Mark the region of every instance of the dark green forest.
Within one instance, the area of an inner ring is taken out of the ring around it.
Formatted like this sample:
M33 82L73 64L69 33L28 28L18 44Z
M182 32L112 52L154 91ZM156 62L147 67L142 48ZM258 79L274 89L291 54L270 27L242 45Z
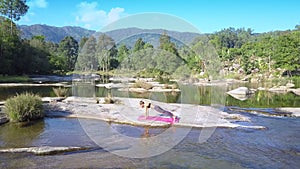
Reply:
M159 45L156 46L146 41L144 41L142 37L137 39L132 47L126 44L116 44L112 38L105 34L101 34L97 36L83 37L79 42L69 35L58 43L46 41L46 37L42 35L34 36L30 38L21 38L22 33L14 22L18 20L27 10L26 8L21 11L17 11L19 18L14 18L10 16L15 16L4 11L5 7L2 6L0 11L3 16L0 16L0 75L67 74L75 71L79 72L94 71L99 73L104 72L114 72L115 69L127 70L131 70L140 75L144 72L148 72L152 76L165 74L170 75L175 72L180 72L189 75L209 75L208 70L209 64L221 64L215 72L222 72L227 77L237 77L249 75L258 75L266 77L292 76L299 75L300 67L300 26L296 24L295 29L291 30L275 31L263 33L254 33L251 28L227 28L211 34L205 34L197 36L189 45L183 45L173 42L167 33L162 33L159 37ZM220 60L220 63L208 63L212 60Z

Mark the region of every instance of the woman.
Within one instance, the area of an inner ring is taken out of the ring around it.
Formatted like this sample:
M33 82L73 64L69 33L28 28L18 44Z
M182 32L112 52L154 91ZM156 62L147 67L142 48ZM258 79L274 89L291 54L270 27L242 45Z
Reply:
M142 108L145 108L145 117L148 117L149 115L149 109L151 108L162 114L170 117L174 119L177 117L172 113L168 111L161 108L160 106L154 105L152 103L148 102L145 103L145 102L141 100L140 103L139 103Z

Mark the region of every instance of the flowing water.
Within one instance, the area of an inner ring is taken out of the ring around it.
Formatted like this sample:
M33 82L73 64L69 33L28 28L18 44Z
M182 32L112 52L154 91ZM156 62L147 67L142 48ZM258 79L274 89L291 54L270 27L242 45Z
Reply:
M203 131L200 129L193 128L185 138L178 144L168 151L159 155L147 158L128 158L119 156L109 152L99 146L89 138L81 124L93 126L96 123L100 125L106 125L106 122L86 119L47 118L24 126L8 123L0 126L0 148L11 148L41 146L72 146L87 147L91 149L78 151L39 156L29 153L0 153L0 168L215 168L299 168L300 164L300 122L299 118L293 117L272 117L249 113L236 109L233 113L240 113L249 117L252 123L259 126L264 126L267 128L262 130L241 128L217 128L209 139L201 144L199 141L199 134ZM240 101L226 95L226 106L232 106L250 108L271 108L263 111L272 111L271 107L299 107L300 97L291 93L283 94L279 94L260 91L251 96L247 101ZM136 138L141 138L153 137L167 130L162 128L147 128L130 126L118 124L110 124L111 128L124 135ZM180 94L176 93L159 93L151 94L121 93L115 90L109 90L102 88L97 88L96 94L98 97L105 96L109 91L115 96L126 96L156 99L161 101L170 102L180 102ZM211 99L209 87L199 87L200 96L194 100L199 100L198 104L210 104L206 101ZM30 87L25 90L45 96L53 96L52 87ZM17 87L13 88L0 88L1 98L4 99L12 95L18 91L24 91L24 88ZM175 128L173 132L185 133L186 128ZM95 132L101 132L101 128L95 128ZM230 114L233 110L226 109Z

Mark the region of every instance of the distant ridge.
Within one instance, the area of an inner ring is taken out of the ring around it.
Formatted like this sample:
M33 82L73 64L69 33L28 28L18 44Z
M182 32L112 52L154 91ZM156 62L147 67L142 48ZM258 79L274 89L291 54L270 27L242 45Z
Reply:
M47 25L46 25L37 24L28 26L24 25L20 25L19 27L22 33L21 36L22 38L31 39L32 36L40 35L44 35L46 39L44 40L53 42L58 43L66 36L71 36L78 41L80 41L81 38L85 36L89 37L91 35L95 33L95 31L90 30L79 27L70 26L60 27L51 26Z
M44 40L53 42L58 43L66 36L71 36L79 42L82 37L88 37L92 35L98 36L103 32L98 32L80 27L71 26L59 27L52 26L39 24L38 24L28 26L26 25L18 25L22 33L21 36L22 38L31 39L32 36L43 35L47 38ZM118 43L132 37L136 37L134 39L140 35L142 38L146 33L148 37L150 33L156 36L161 34L165 32L174 39L176 39L181 42L187 44L191 43L194 39L196 37L201 35L197 33L172 31L160 29L149 29L129 28L120 29L111 31L104 33L106 34L114 39L116 43Z

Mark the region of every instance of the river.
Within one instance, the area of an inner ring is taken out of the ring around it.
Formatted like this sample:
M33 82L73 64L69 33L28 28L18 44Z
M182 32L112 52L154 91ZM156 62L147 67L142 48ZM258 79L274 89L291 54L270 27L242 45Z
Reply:
M193 128L184 139L169 150L161 154L146 158L134 158L122 157L110 152L93 142L86 133L81 124L92 125L96 123L100 125L107 125L106 122L86 119L46 118L33 124L25 126L18 126L8 123L0 126L0 148L10 148L40 146L72 146L89 147L89 150L85 150L39 156L29 153L0 153L0 168L214 168L295 168L299 168L300 164L300 120L296 117L272 117L235 110L235 113L240 113L249 117L252 123L259 126L264 126L267 128L262 130L245 128L217 128L209 138L205 142L199 143L199 136L204 129ZM299 106L299 97L291 93L285 94L278 94L261 91L257 92L246 101L239 101L226 95L226 106L254 108L291 107ZM166 129L160 128L147 128L116 124L110 124L111 128L123 135L134 138L151 138L162 133ZM168 102L178 102L178 94L164 93L166 94L157 93L150 96L143 94L129 94L133 97L148 97ZM37 87L33 88L26 88L26 90L45 96L53 96L51 87ZM16 88L0 88L2 98L6 98L18 91L24 91L24 88L20 89ZM209 88L199 88L199 93L203 93L198 104L206 104L205 100L209 98ZM97 96L105 96L109 91L103 88L98 88L96 92ZM173 132L180 133L185 133L186 128L175 128ZM123 95L117 91L111 91L115 95ZM95 128L95 132L101 132L101 128ZM142 139L142 142L147 142L147 139ZM225 111L230 112L227 108Z
M0 126L0 147L20 147L41 146L45 145L50 146L76 146L91 147L91 150L80 151L51 155L39 156L28 153L4 153L0 154L0 167L3 168L298 168L300 164L300 127L300 120L297 118L285 117L287 118L273 118L253 115L249 114L253 122L259 125L263 125L268 128L264 130L217 128L210 138L205 143L199 143L198 139L201 129L192 129L186 137L177 145L165 153L153 157L138 159L121 157L108 152L97 145L88 137L82 128L78 119L52 118L47 118L31 126L23 128L15 128L8 123L4 125ZM117 124L111 124L111 127L122 134L132 137L140 137L144 136L146 128L129 126ZM157 135L165 129L153 128L149 128L149 135ZM84 120L85 123L95 123L95 120ZM173 132L181 132L185 129L178 129ZM104 123L106 122L96 121L98 123Z

